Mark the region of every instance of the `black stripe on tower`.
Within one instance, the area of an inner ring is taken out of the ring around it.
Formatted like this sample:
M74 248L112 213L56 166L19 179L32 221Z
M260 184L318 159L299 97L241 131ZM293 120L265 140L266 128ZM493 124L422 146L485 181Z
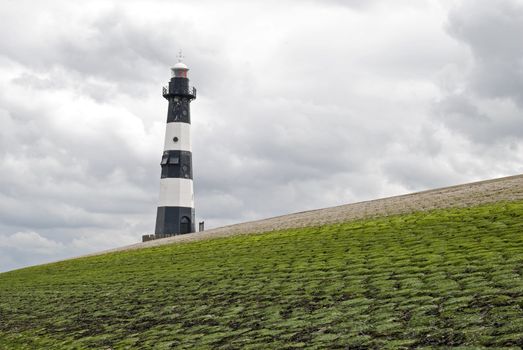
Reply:
M183 234L193 232L195 232L195 212L194 208L186 207L158 207L157 212L155 234L170 235Z
M173 150L168 151L164 151L161 162L161 178L178 178L193 179L192 164L192 153L189 151Z
M186 78L173 77L169 83L168 90L164 91L163 95L169 102L167 119L167 123L174 122L179 122L190 123L190 101L196 97L196 90L188 85L189 80Z

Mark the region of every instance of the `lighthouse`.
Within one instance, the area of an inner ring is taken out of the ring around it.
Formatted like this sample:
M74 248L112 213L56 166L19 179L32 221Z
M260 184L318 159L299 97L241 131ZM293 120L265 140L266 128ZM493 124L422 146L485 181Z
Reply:
M189 69L181 60L181 54L179 60L171 70L171 78L167 86L163 87L163 97L168 100L167 122L163 154L161 160L161 172L159 201L157 212L155 234L157 238L194 232L195 222L194 196L193 189L193 171L192 164L190 102L196 98L196 89L189 86L189 80L187 76Z

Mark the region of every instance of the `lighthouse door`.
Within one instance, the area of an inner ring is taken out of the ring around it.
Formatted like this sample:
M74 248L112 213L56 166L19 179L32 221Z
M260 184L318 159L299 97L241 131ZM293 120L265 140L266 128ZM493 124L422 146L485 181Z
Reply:
M181 219L180 224L180 232L181 234L190 233L191 227L191 221L187 216L183 216Z

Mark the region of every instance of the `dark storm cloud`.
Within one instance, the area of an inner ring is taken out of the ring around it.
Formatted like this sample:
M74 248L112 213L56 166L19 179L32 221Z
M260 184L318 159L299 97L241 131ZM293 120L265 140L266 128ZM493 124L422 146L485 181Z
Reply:
M495 98L511 98L523 107L523 46L520 39L523 34L523 3L515 0L505 0L496 2L496 6L492 6L492 2L484 1L467 1L450 13L448 29L450 34L469 47L473 54L474 66L470 74L470 86L473 91L482 97Z
M497 2L495 6L489 1L465 1L450 12L447 29L452 36L470 50L470 61L465 74L458 83L461 87L451 89L435 107L435 112L450 128L470 137L473 141L489 144L513 142L523 137L523 46L519 39L523 34L523 5L520 1L505 0Z

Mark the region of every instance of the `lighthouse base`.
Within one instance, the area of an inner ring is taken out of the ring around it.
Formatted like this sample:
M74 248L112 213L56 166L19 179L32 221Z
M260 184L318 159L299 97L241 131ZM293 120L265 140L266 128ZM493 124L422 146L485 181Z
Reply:
M142 242L153 241L151 240L161 239L171 237L173 237L177 235L172 235L154 234L148 234L146 235L142 235Z
M158 207L157 212L155 235L177 235L195 232L195 213L194 208L188 207Z

